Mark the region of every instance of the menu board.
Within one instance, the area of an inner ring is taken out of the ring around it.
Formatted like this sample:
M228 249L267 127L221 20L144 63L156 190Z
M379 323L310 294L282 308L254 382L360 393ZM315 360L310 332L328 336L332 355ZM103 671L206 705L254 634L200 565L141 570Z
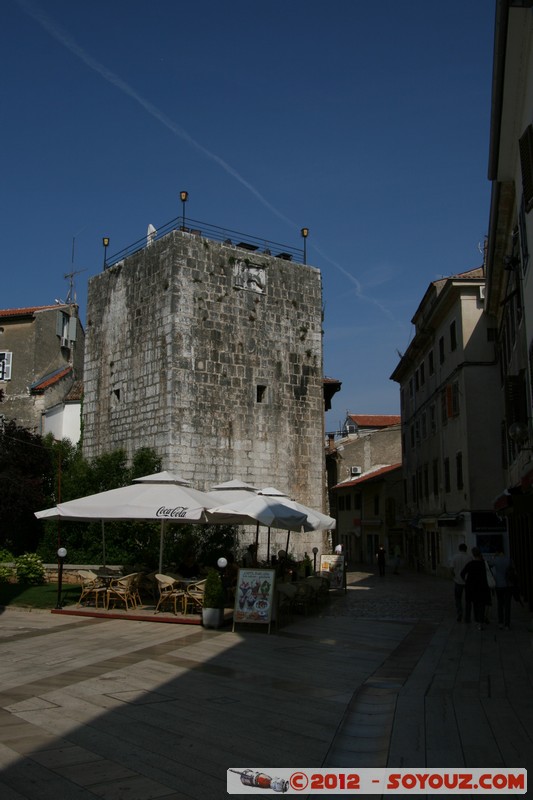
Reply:
M321 555L320 568L320 574L329 580L331 589L341 589L345 588L345 570L344 555L333 554L331 555Z
M273 608L275 571L268 569L239 568L236 590L233 623L266 623L270 626Z

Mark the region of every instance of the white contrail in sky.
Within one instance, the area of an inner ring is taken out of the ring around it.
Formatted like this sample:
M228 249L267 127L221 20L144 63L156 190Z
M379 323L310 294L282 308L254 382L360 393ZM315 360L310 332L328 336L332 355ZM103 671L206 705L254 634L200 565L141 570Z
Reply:
M69 34L64 31L41 10L28 0L16 0L23 11L41 25L51 36L105 80L135 101L149 114L182 139L218 165L249 191L268 209L276 216L293 228L298 228L297 224L277 209L248 181L235 169L223 159L198 142L185 130L139 93L118 75L110 70L86 52ZM328 256L313 243L313 247L319 255L341 272L354 286L356 295L361 299L375 304L383 313L392 318L392 314L378 301L363 294L361 283L349 272Z

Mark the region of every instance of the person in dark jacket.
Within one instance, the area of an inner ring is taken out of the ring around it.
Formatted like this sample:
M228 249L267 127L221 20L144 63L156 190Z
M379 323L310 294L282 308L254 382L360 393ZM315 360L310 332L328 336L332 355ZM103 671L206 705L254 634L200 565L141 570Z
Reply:
M474 617L478 630L483 630L485 619L486 607L491 605L491 596L487 578L485 561L478 547L472 547L472 560L465 566L461 572L461 576L465 583L465 595L466 603L472 603L474 613Z

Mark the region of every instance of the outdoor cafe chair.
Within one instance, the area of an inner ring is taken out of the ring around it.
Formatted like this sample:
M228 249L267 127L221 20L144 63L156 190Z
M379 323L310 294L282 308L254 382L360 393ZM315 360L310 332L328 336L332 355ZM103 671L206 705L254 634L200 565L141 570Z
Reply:
M114 608L116 605L117 601L124 603L126 610L136 607L136 580L138 573L132 573L126 576L112 579L106 593L106 608L108 608L112 599Z
M158 573L155 576L159 590L159 597L156 608L154 613L158 613L162 607L168 604L172 605L174 610L174 614L177 615L178 600L180 604L180 612L184 614L185 598L185 590L178 586L174 577Z
M78 604L78 608L83 604L94 601L95 607L98 608L100 597L102 600L102 607L106 607L106 588L95 573L90 570L79 570L78 575L82 583L82 588Z
M185 603L184 610L187 614L191 608L193 614L203 609L203 602L205 585L205 579L199 581L188 583L185 590Z
M286 615L290 621L290 619L294 610L297 589L293 583L288 582L286 583L280 583L276 584L277 600L277 609L278 625L284 615Z

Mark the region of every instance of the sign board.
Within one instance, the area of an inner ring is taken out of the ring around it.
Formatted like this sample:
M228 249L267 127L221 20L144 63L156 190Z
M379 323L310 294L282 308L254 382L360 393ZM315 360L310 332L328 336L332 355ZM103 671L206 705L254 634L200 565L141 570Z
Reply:
M233 623L264 623L270 625L272 617L274 594L275 571L270 569L239 568L236 590Z
M345 588L345 566L344 555L333 554L331 555L321 555L320 566L320 575L328 579L329 580L331 589L341 589Z

